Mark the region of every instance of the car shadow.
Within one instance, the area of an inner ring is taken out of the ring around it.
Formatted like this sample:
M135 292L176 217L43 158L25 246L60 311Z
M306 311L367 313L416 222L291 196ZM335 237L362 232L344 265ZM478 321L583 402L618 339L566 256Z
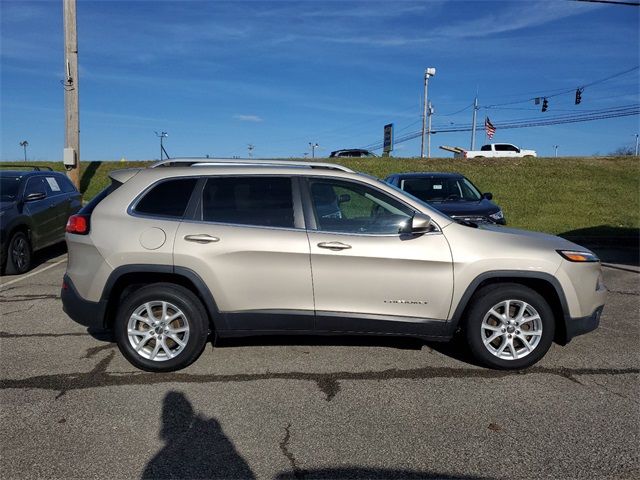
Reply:
M335 346L358 347L383 347L407 350L420 350L428 343L418 338L410 337L343 335L268 335L263 336L229 337L221 338L212 336L210 340L216 348L229 348L251 346Z
M640 229L636 228L620 227L616 227L608 225L600 225L600 226L578 229L569 231L559 234L559 236L585 247L597 254L603 263L628 265L636 267L640 267Z
M207 418L196 413L192 405L184 393L170 390L164 397L161 415L161 423L159 435L165 444L145 466L141 479L250 479L257 478L248 463L238 451L216 418ZM291 465L291 470L279 472L274 478L278 480L291 479L464 479L470 480L480 478L472 476L453 476L438 472L419 470L361 467L354 466L314 469L303 469L298 466L295 458L290 450L290 436L289 427L283 427L283 440L278 444L260 446L266 451L258 452L260 458L271 458L275 456L284 455Z

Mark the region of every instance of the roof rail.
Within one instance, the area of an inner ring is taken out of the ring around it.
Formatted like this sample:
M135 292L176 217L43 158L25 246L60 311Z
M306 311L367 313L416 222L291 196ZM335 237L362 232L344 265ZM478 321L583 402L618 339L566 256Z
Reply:
M154 163L148 168L165 167L206 166L283 166L312 168L336 170L352 173L355 171L338 164L320 162L316 162L289 160L265 159L239 159L217 158L200 158L196 159L192 158L175 158L161 161Z
M1 164L0 168L29 168L34 170L35 171L47 170L48 171L53 171L52 167L44 166L25 165L19 164Z

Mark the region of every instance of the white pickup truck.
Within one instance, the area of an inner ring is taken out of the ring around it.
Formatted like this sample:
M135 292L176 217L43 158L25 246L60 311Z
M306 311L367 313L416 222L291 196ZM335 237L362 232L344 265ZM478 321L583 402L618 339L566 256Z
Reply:
M441 146L440 148L454 153L454 158L500 158L504 157L519 158L536 157L537 155L536 151L532 150L525 150L511 144L503 143L491 144L483 145L480 150L466 150L460 147Z

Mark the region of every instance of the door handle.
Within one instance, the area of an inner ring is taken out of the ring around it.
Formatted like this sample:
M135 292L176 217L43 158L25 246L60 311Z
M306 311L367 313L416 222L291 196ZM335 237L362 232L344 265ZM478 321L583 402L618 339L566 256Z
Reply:
M210 243L218 242L220 240L218 237L214 237L207 234L196 234L192 235L187 235L183 238L187 241L199 243L203 244Z
M339 242L322 242L317 244L317 246L321 248L329 249L334 251L338 251L352 248L351 245L346 244Z

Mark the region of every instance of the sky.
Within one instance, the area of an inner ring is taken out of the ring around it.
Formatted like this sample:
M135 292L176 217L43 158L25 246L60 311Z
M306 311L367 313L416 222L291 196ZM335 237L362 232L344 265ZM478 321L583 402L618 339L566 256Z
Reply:
M500 127L515 120L537 121L616 107L639 106L639 7L566 0L478 1L437 0L416 2L390 1L127 1L78 1L80 128L80 153L82 160L150 160L159 158L159 140L154 132L166 131L165 148L171 156L246 157L251 143L254 157L301 157L310 152L309 143L319 143L315 156L328 156L332 150L381 144L384 124L394 123L396 140L421 129L424 68L436 67L436 75L429 80L428 98L434 106L433 130L470 126L474 96L478 93L478 125L488 116L497 129L493 142L510 142L544 156L561 155L606 155L621 147L633 147L640 129L638 115L588 122L510 129ZM27 139L29 160L61 160L64 145L64 73L62 1L0 0L0 160L17 160L24 155L20 142ZM470 146L471 132L432 133L432 156L451 156L438 145ZM420 138L394 144L393 156L419 156ZM549 110L543 113L532 98L549 96ZM575 89L584 86L581 105L574 105ZM487 141L483 131L477 132L477 147Z

